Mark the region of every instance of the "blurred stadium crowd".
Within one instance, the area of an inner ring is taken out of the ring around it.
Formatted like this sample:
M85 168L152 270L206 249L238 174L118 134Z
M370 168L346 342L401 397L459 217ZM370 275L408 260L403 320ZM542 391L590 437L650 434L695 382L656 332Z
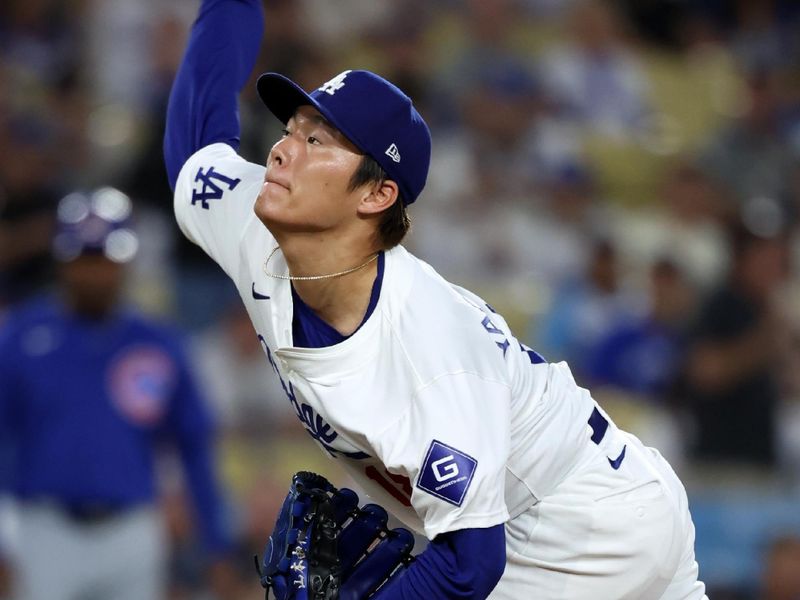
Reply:
M564 360L621 425L664 452L686 483L698 528L697 556L712 599L790 600L800 594L800 171L800 4L787 0L340 0L265 0L267 31L257 72L278 70L312 89L345 68L369 68L395 82L413 98L433 130L434 156L428 187L411 212L414 227L406 245L450 279L478 292L506 317L521 339L552 361ZM139 247L126 290L126 300L186 331L196 370L219 421L219 459L242 549L243 579L256 584L251 558L267 537L292 472L301 467L331 473L336 468L313 447L283 397L232 286L218 268L176 230L162 161L161 140L167 95L198 3L192 0L5 0L0 6L0 317L53 285L52 236L56 204L70 190L112 184L132 197ZM172 599L203 598L204 582L180 481L166 462L163 508L172 532ZM248 85L242 95L243 155L261 163L279 129Z

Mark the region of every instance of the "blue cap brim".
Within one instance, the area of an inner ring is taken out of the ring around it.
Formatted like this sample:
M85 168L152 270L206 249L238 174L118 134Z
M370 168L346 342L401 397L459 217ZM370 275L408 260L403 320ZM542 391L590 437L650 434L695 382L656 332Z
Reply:
M262 101L273 114L284 124L292 117L299 106L308 105L320 109L318 103L298 85L288 78L278 73L265 73L257 79L257 91Z
M298 107L308 105L314 107L326 120L343 134L360 150L364 152L364 144L346 127L342 124L338 118L306 92L297 84L285 76L278 73L270 72L260 76L257 81L257 91L262 101L273 114L282 122L286 124L296 111Z

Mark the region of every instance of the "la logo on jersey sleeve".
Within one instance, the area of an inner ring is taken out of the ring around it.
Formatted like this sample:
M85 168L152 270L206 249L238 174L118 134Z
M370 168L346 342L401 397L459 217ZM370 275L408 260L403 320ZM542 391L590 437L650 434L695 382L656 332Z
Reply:
M204 209L209 210L210 208L209 200L219 200L223 197L224 187L231 191L234 190L242 179L230 177L215 170L215 166L210 166L205 172L202 166L199 168L194 178L195 186L193 190L191 203L194 206L198 205Z
M470 456L454 448L434 439L429 448L417 481L417 487L455 506L460 506L468 490L478 462Z

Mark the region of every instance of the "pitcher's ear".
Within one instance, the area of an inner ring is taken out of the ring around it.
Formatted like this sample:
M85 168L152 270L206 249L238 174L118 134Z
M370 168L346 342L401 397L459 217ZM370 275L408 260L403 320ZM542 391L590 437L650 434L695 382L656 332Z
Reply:
M364 214L376 214L384 211L390 207L399 200L399 190L398 185L392 180L387 179L367 186L366 187L358 210Z

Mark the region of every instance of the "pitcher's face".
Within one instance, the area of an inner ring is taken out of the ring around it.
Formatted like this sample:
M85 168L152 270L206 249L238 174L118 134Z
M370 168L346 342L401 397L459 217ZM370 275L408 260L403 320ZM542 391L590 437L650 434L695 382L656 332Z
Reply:
M357 209L361 195L358 190L351 190L349 184L362 158L362 153L312 106L301 106L287 124L282 136L272 148L267 159L264 182L255 204L255 211L260 220L276 235L280 233L301 232L322 232L334 230L341 225L358 218Z

